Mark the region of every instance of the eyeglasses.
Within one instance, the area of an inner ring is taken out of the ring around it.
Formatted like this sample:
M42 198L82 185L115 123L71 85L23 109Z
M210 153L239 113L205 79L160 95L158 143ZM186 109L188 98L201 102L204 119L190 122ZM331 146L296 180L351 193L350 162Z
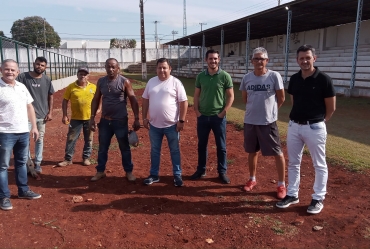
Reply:
M263 62L264 61L268 59L269 58L252 58L252 60L256 62L261 61Z

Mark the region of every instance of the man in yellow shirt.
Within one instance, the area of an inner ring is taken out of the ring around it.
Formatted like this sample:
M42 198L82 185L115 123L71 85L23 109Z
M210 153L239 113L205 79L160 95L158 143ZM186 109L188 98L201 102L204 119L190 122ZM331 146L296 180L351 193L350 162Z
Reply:
M91 164L89 159L92 151L93 132L89 129L89 122L91 114L91 103L96 91L96 85L89 82L88 80L89 72L87 68L81 67L77 73L77 81L73 82L67 87L63 97L62 108L63 114L62 123L70 126L69 127L66 144L64 161L58 163L58 166L67 166L71 164L76 142L80 135L82 128L84 137L84 145L82 157L84 166L87 166ZM72 114L69 120L67 110L69 100L71 103L71 110Z

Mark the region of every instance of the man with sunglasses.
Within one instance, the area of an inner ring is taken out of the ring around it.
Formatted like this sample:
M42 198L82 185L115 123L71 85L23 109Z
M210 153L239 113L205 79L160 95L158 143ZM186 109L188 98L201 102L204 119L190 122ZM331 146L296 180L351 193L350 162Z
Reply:
M266 48L260 47L253 50L252 62L254 70L244 76L240 85L240 89L242 93L243 100L246 105L246 110L244 120L244 146L245 150L248 154L248 161L250 177L243 189L248 192L252 190L257 185L256 176L258 153L261 150L263 156L274 156L278 173L278 177L277 198L282 199L286 196L285 180L285 159L281 147L278 128L276 122L278 115L278 108L280 108L285 100L285 93L282 79L279 73L270 70L266 68L268 61L268 54Z

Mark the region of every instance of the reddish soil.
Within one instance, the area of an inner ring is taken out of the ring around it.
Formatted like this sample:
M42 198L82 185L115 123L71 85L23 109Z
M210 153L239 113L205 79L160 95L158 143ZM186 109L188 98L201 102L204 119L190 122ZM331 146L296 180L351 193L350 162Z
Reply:
M329 166L328 194L323 211L317 215L306 214L306 209L311 200L314 172L310 158L304 154L301 173L300 203L284 210L275 207L276 199L275 194L277 175L273 159L260 157L257 176L258 186L250 193L243 192L242 187L248 177L248 171L246 163L247 154L242 150L243 134L230 123L227 128L227 146L229 166L228 174L232 183L228 185L220 184L217 178L215 145L212 134L209 146L209 158L206 178L193 182L188 178L194 171L197 164L197 151L196 122L194 111L189 108L185 130L181 134L182 167L185 186L180 188L173 186L172 168L167 143L163 143L160 182L146 187L141 182L149 174L150 160L150 147L147 130L139 129L140 145L132 150L136 183L130 183L124 177L117 142L113 139L107 166L107 177L97 182L90 182L90 178L95 174L95 165L86 167L81 165L82 139L78 141L73 165L66 167L53 167L58 162L63 159L67 127L61 123L61 109L62 91L58 91L54 98L55 103L54 120L47 124L45 142L42 180L38 181L29 177L29 185L34 191L42 194L42 198L37 200L21 200L16 197L17 190L14 179L14 167L9 168L9 178L14 210L0 212L0 248L95 248L99 247L116 248L160 248L245 248L249 247L310 248L368 248L370 244L370 224L369 173L354 173L338 166ZM94 149L92 158L96 161L97 151L97 134L95 134ZM85 201L75 204L72 200L74 195L82 196ZM321 231L313 231L314 226L322 227ZM143 90L137 90L137 96L141 96Z

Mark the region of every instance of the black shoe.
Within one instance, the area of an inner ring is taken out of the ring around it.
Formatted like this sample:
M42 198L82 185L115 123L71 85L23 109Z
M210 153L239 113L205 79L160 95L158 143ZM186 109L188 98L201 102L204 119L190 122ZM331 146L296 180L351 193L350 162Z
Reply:
M183 181L181 177L182 176L174 176L174 186L179 187L183 186Z
M323 203L323 201L319 200L312 199L311 203L307 210L307 212L312 214L316 214L320 213L324 206Z
M153 184L154 183L159 182L159 176L151 175L143 181L144 184L149 185Z
M201 171L197 170L190 178L191 180L195 180L205 177L206 175L205 171Z
M225 173L221 173L220 172L219 177L222 182L222 183L227 184L231 183L230 182L230 179L228 177Z
M295 204L299 203L299 199L295 197L287 195L282 200L278 202L277 202L276 206L279 208L286 208L290 206L291 204Z

